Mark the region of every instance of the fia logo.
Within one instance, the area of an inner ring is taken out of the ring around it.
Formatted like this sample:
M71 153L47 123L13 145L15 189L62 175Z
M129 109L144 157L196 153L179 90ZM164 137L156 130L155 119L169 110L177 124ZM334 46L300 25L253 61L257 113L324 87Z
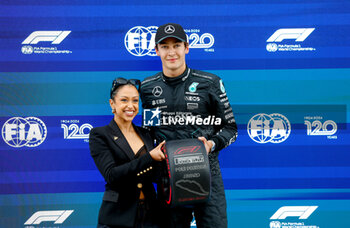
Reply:
M252 140L258 143L269 143L267 142L276 143L280 143L284 141L289 137L291 130L291 126L289 120L284 116L280 114L276 113L270 114L270 115L262 113L253 116L248 123L247 130L249 135Z
M143 126L160 126L161 114L160 116L161 112L158 107L157 109L144 109L143 114Z
M156 31L158 27L156 26L142 27L144 26L135 26L129 30L125 36L124 42L125 46L129 53L135 56L141 57L146 55L151 56L156 56L156 53L154 48L155 46L155 37Z
M35 147L40 145L46 138L47 134L47 130L46 126L44 122L38 118L34 117L29 117L25 118L19 117L13 117L5 122L2 128L2 138L9 146L17 148L25 146L30 147Z
M23 54L32 54L34 51L33 47L29 45L24 45L26 46L22 46L21 50Z
M281 228L281 223L278 221L271 221L270 224L270 228Z

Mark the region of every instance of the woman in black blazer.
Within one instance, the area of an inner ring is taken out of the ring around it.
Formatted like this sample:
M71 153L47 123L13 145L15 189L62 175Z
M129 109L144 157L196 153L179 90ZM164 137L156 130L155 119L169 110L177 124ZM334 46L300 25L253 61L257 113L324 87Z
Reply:
M132 122L133 118L137 115L139 107L139 97L138 88L140 85L140 80L127 80L123 78L118 78L114 80L111 93L110 105L114 114L113 120L106 126L94 128L91 130L89 139L90 151L96 165L103 176L106 182L104 195L98 218L98 227L108 227L112 228L117 227L158 227L157 222L157 212L158 204L153 184L152 183L157 165L156 163L165 159L163 152L160 149L163 144L163 142L153 149L153 141L147 131L148 130L135 126Z

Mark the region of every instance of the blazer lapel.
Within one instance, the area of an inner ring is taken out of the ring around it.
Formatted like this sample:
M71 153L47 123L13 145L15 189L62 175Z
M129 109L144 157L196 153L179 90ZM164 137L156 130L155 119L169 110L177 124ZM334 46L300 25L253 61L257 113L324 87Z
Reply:
M108 125L111 130L110 135L113 140L120 149L128 156L130 160L133 160L135 155L126 139L116 123L115 124L114 118Z

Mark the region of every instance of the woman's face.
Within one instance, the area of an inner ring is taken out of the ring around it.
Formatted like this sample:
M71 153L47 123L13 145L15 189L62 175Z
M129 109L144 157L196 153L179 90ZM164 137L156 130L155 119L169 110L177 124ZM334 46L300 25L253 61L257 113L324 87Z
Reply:
M116 120L126 122L131 122L133 119L137 114L139 110L139 94L137 90L134 86L130 85L124 85L117 89L118 90L113 100L111 99L109 100L111 108L115 111L114 115Z

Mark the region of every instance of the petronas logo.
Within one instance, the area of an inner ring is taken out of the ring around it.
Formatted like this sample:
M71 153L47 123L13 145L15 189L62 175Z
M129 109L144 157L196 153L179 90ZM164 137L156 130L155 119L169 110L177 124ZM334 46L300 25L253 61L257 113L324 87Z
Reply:
M222 80L220 80L220 88L223 94L224 92L225 94L225 90Z
M189 91L192 92L196 92L197 88L197 85L200 83L194 82L189 86Z

